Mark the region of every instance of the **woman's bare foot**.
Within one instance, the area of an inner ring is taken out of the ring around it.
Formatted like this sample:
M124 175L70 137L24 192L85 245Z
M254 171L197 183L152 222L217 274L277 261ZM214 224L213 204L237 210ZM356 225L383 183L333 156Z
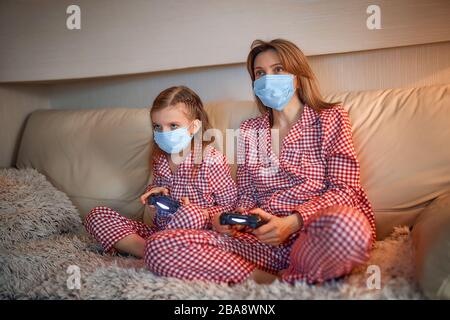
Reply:
M266 272L259 269L254 269L254 270L250 275L250 279L254 280L256 283L261 284L270 284L280 277L277 275Z

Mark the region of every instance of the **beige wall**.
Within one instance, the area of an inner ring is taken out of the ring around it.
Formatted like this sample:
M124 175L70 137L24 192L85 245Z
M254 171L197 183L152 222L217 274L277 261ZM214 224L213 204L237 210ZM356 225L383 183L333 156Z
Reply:
M212 1L208 0L134 0L130 1L114 0L47 0L31 1L1 0L0 8L0 82L70 79L164 71L192 67L243 63L251 42L256 38L268 39L283 37L298 43L308 56L438 42L450 41L450 0L314 0L245 0ZM68 30L66 26L66 8L74 2L81 7L81 30ZM366 25L368 5L379 5L381 12L381 30L369 30Z
M311 58L311 63L320 83L323 93L349 91L371 90L406 87L414 87L439 84L450 84L450 41L446 42L412 46L365 51L331 55L324 55Z
M0 168L14 166L20 141L27 118L34 110L49 108L49 101L47 88L37 85L0 85Z
M85 108L108 107L144 107L149 106L160 91L170 86L183 84L188 86L197 92L205 102L230 99L235 100L249 100L253 99L250 79L244 64L189 69L180 71L153 73L140 75L71 81L49 85L49 100L52 108ZM411 87L450 83L450 42L438 43L337 54L308 57L311 65L317 76L319 83L324 94L335 92L384 89L388 88Z
M147 107L159 92L166 87L181 84L188 85L198 92L205 102L230 99L235 100L247 100L252 99L251 83L243 64L232 65L143 74L139 75L67 81L49 82L38 84L0 84L0 167L13 166L22 129L28 114L34 110L48 107L62 109L79 108L122 107ZM317 76L324 94L334 92L420 86L450 83L450 42L412 46L308 57Z

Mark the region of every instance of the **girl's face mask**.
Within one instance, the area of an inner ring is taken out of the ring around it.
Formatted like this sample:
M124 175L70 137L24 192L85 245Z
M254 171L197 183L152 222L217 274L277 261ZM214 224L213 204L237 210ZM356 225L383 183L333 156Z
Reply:
M254 81L254 93L261 101L265 106L272 108L279 111L283 110L285 106L289 103L295 92L294 83L294 75L266 75Z
M154 139L156 143L161 149L167 153L171 154L178 153L187 147L191 142L193 135L189 135L188 129L192 124L186 127L182 127L171 131L162 132L158 131L154 131Z

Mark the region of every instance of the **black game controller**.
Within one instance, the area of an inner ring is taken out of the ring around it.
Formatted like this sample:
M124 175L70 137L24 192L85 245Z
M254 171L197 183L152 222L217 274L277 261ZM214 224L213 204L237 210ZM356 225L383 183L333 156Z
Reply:
M158 213L168 215L175 213L178 209L180 205L180 203L169 196L167 196L161 193L156 193L158 194L152 194L152 195L148 197L148 204L156 207L158 211Z
M226 212L221 214L220 219L220 224L223 225L243 225L255 229L266 223L266 221L263 221L260 216L256 214L244 215L237 213Z

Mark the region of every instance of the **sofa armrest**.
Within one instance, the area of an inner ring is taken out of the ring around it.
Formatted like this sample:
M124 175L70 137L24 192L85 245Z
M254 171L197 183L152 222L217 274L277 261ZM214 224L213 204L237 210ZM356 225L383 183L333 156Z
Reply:
M426 207L418 217L412 231L413 241L415 248L416 275L419 285L427 297L433 299L450 299L450 191L436 198L429 206Z

